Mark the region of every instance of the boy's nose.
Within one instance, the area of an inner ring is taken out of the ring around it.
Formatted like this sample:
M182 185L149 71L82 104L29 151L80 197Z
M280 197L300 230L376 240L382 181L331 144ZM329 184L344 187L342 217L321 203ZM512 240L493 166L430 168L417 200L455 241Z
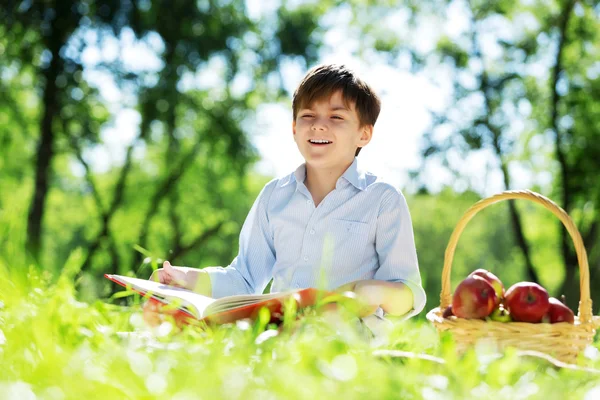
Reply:
M326 124L320 119L315 119L312 126L311 127L312 130L322 130L326 129Z

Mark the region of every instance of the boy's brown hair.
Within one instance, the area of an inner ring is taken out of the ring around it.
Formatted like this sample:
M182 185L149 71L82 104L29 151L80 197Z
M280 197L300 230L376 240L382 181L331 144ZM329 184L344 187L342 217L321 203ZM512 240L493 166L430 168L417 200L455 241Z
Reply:
M359 118L360 127L367 125L374 125L380 112L381 106L381 102L378 96L369 85L362 80L352 71L343 65L329 64L314 67L308 72L294 93L293 98L293 119L295 120L300 109L312 104L316 101L327 99L334 93L340 89L345 105L349 107L348 103L353 102ZM355 155L359 154L361 148L357 148Z

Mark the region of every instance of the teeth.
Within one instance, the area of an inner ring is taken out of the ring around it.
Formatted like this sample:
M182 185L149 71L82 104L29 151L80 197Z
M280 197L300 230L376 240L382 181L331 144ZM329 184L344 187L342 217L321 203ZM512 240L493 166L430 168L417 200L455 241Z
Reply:
M317 143L319 144L330 143L329 141L325 140L313 139L315 140L310 140L311 143Z

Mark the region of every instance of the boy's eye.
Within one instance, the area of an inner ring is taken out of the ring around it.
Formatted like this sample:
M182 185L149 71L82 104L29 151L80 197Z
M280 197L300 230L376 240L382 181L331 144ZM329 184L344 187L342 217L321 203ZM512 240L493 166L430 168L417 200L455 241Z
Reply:
M311 118L314 116L311 114L305 114L301 115L301 118Z
M341 120L344 119L340 116L335 115L330 118L335 119Z

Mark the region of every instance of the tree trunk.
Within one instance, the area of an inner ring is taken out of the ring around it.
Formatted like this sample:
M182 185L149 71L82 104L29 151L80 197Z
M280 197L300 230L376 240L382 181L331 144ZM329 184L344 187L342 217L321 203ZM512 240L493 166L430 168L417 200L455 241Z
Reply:
M527 279L530 281L538 283L539 281L539 277L535 269L531 260L529 245L524 235L520 215L518 211L514 200L510 200L508 203L511 225L516 243L520 249L524 259L526 269ZM503 173L505 190L510 190L511 186L510 177L507 166L503 161L501 161L501 168ZM502 154L499 154L499 145L496 150L498 157L502 160Z
M524 259L526 275L528 280L537 283L539 282L539 277L535 269L531 260L529 245L524 235L520 216L514 200L510 200L508 204L512 230L516 243L521 251ZM500 162L505 190L511 190L511 181L508 166L504 160L504 156L499 140L501 134L498 128L494 126L487 120L487 125L493 135L493 148ZM483 73L481 87L484 94L485 101L488 112L488 116L492 114L488 93L489 83L485 72Z
M42 224L45 208L45 204L49 187L49 181L51 177L51 166L54 153L54 139L55 133L53 127L54 118L60 108L58 101L58 92L56 84L56 80L62 69L62 61L59 54L62 43L58 32L51 37L51 47L52 59L49 66L43 72L45 83L43 91L43 114L40 124L40 138L37 151L35 181L34 192L28 216L27 237L27 249L36 262L40 261L40 255L42 244Z
M516 76L512 73L507 74L494 85L490 80L487 71L484 69L479 77L479 89L484 97L486 115L483 119L483 123L491 134L492 146L500 164L505 190L510 190L511 186L510 176L507 163L505 161L504 152L500 143L500 139L502 135L501 127L497 126L488 118L493 115L496 108L492 103L492 90L501 92L503 86ZM526 269L527 279L534 282L538 282L539 278L533 266L530 255L529 246L523 232L520 215L513 201L509 201L509 210L511 221L511 226L516 243L519 247L523 256ZM471 38L475 57L479 58L484 66L485 61L477 40L476 20L475 13L472 8L472 34Z
M569 187L569 167L563 147L563 139L558 124L560 95L557 88L561 73L563 69L562 58L564 48L567 42L567 31L569 20L575 4L575 0L567 0L562 10L559 23L559 37L555 62L552 73L551 88L552 95L551 112L551 128L555 134L555 147L556 157L560 167L560 176L562 200L562 208L569 214L571 207L571 199ZM565 279L561 288L561 292L568 296L567 301L573 301L572 289L575 285L575 281L577 265L576 256L569 243L571 240L567 231L561 222L561 247L562 255L565 267Z

